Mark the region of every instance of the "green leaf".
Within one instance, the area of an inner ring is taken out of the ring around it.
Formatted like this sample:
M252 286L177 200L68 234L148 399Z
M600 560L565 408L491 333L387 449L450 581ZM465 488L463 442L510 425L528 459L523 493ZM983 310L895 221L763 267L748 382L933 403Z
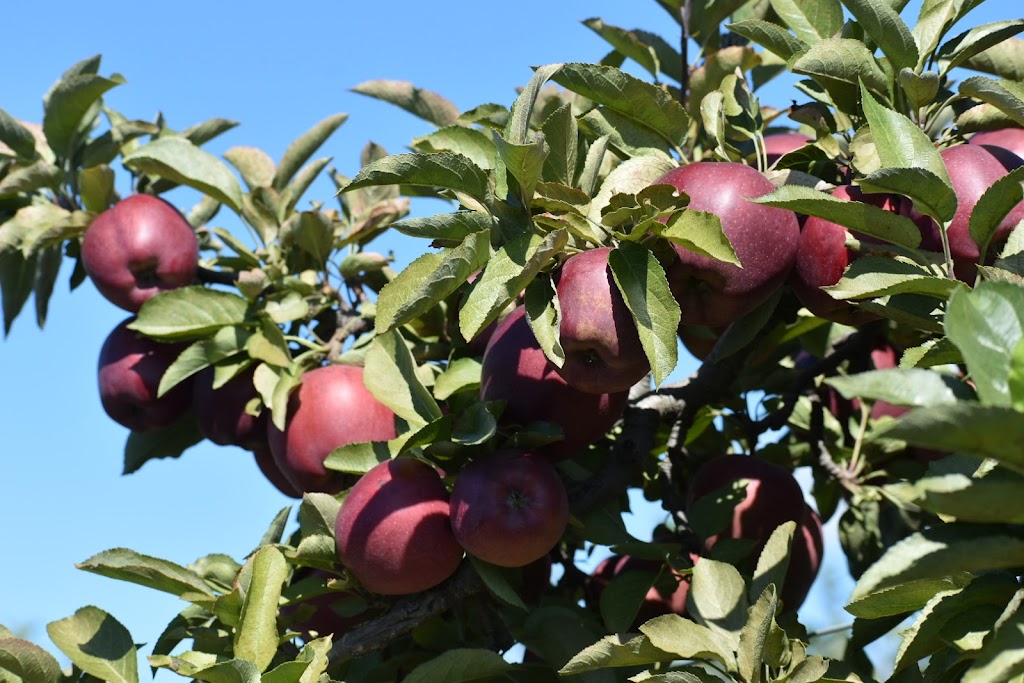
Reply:
M810 76L826 90L842 111L852 113L857 111L860 105L860 84L864 83L872 92L887 93L888 80L872 54L861 41L847 38L830 37L807 43L811 46L790 60L792 72Z
M808 45L781 26L767 21L754 19L741 21L728 25L728 29L756 43L785 60L789 60L794 55L807 49Z
M142 585L152 589L162 591L179 597L185 593L194 592L212 596L213 592L201 578L191 570L169 561L141 554L125 548L116 548L99 553L80 563L76 564L76 568L103 576Z
M288 184L299 170L316 152L335 130L347 120L348 114L338 113L325 118L292 142L286 150L277 166L271 185L275 190L282 191Z
M482 202L487 199L487 173L464 155L447 152L417 154L409 153L393 155L375 161L363 167L351 182L340 191L345 192L364 187L387 185L407 185L445 188L464 193L475 200Z
M115 197L115 172L105 164L82 169L78 174L79 190L86 209L94 213L100 213L108 208L112 204Z
M736 568L729 564L708 558L704 558L694 564L688 601L688 607L693 618L711 629L733 645L745 623L748 605L746 584Z
M925 578L905 581L896 585L873 591L850 602L844 609L861 619L880 619L904 616L922 608L937 595L961 588L969 582L970 574L961 573L951 577Z
M251 192L259 187L271 187L276 169L275 163L267 153L259 148L244 146L235 146L224 152L223 156L230 164L236 168Z
M613 110L605 108L595 108L586 113L578 122L580 128L588 138L599 138L607 136L609 146L620 156L627 158L657 153L670 154L671 146L663 137L652 130Z
M13 675L23 683L61 683L63 676L59 662L48 652L34 643L11 636L4 633L5 629L0 626L0 672L6 671Z
M1021 184L1024 179L1024 167L1019 167L1001 177L989 186L978 200L971 212L969 220L969 229L971 237L979 246L979 254L986 254L991 241L995 235L999 225L1007 215L1024 197L1024 189Z
M186 138L194 144L200 146L228 131L238 126L240 122L232 120L218 117L214 117L197 124L190 126L181 132L181 136Z
M654 585L658 576L658 572L637 570L625 572L611 579L601 591L599 601L599 606L602 619L608 631L615 633L624 633L632 630L631 626L636 619L639 611L648 593Z
M688 250L723 262L742 267L741 263L722 227L720 218L714 214L693 209L687 209L671 217L665 227L653 226L654 230L664 238Z
M508 580L506 575L507 569L490 564L468 554L469 559L478 575L490 593L503 602L524 611L528 609Z
M791 28L802 41L812 45L824 39L832 38L842 27L843 21L842 7L838 0L771 0L771 6L782 20Z
M878 46L892 64L895 71L905 68L914 68L919 60L918 49L912 34L895 9L887 2L879 0L841 0L866 33Z
M164 395L178 384L209 366L236 355L245 349L251 333L241 328L232 326L219 329L212 337L198 340L185 349L165 371L161 378L157 397Z
M553 111L543 123L541 129L549 146L549 153L545 159L542 178L570 187L575 179L579 149L578 126L570 104L566 103Z
M169 136L154 140L123 157L124 165L135 172L159 176L170 181L191 187L232 208L236 213L241 211L243 201L241 189L236 178L227 166L216 157L181 137Z
M917 249L921 240L920 230L910 218L863 202L844 200L814 189L796 185L785 185L768 194L751 200L757 203L791 210L804 215L819 217L857 232L884 240L890 243Z
M324 467L331 470L356 474L364 474L378 464L391 459L393 455L388 442L359 442L345 445L334 449L327 457L324 462Z
M780 630L774 618L778 608L778 599L774 585L768 585L750 609L747 620L740 633L737 661L738 671L743 680L753 683L761 683L764 666L771 663L769 652L773 644L772 640L778 639Z
M790 553L793 537L796 527L796 522L790 521L782 524L773 531L759 556L748 594L749 600L756 601L761 599L770 584L779 587L783 585L789 565Z
M146 301L141 308L135 321L128 326L132 329L152 338L167 341L179 341L210 336L222 328L245 323L248 306L247 300L233 293L211 289L196 285L162 292Z
M494 218L484 213L472 211L462 211L453 213L440 214L428 217L411 218L395 222L389 227L408 236L437 240L446 243L460 243L471 234L490 230L494 222Z
M640 631L650 640L650 644L659 650L670 653L680 659L712 659L729 667L734 662L731 647L720 636L709 629L679 615L670 614L657 617L640 626Z
M937 59L947 62L942 69L944 73L964 63L972 57L983 51L1000 43L1024 30L1024 20L1015 20L994 22L974 27L951 39L940 48L936 55Z
M383 333L401 326L417 318L452 293L485 264L489 255L489 235L485 232L476 232L467 236L460 246L425 254L416 259L393 280L381 289L377 304L375 325L378 333Z
M1024 80L1024 40L1017 38L1010 38L981 52L965 61L963 66L1013 81L1019 81Z
M125 445L122 475L132 474L150 460L161 458L177 458L187 449L199 443L205 438L199 429L193 413L189 411L177 421L166 427L144 432L130 432Z
M466 683L497 676L512 668L498 653L483 649L458 648L450 650L417 666L403 679L403 683L436 683L442 681L446 683Z
M910 484L902 485L909 489L913 502L925 510L962 521L981 523L1001 523L1024 524L1024 500L1019 496L1024 481L1019 474L1002 468L995 468L985 474L970 476L963 472L930 473Z
M951 220L956 211L957 199L950 186L930 171L922 168L885 168L875 171L860 179L857 184L866 193L892 193L901 194L912 199L916 208L921 212L944 222Z
M649 187L652 183L670 170L677 167L677 163L666 155L659 153L627 159L615 167L604 179L591 204L589 219L596 224L601 224L605 209L610 205L613 197L618 194L636 194Z
M288 576L288 566L280 550L273 546L262 546L251 559L252 578L243 600L239 624L234 631L234 651L235 655L254 664L260 672L265 671L277 652L279 637L276 622L282 587Z
M460 329L465 339L473 339L495 319L533 280L536 276L565 246L569 237L567 231L559 230L543 236L532 233L525 234L511 242L504 244L487 262L486 267L464 300L459 312Z
M861 91L864 113L871 127L871 131L883 168L919 168L929 171L943 181L951 189L949 176L942 158L929 137L917 125L904 115L880 104L863 85Z
M495 131L493 137L502 166L515 178L519 185L521 202L525 205L530 205L537 183L540 179L545 160L549 152L546 142L542 134L538 133L532 142L521 144L513 144L506 141Z
M660 385L675 368L678 360L676 334L681 316L679 305L669 290L669 284L664 270L654 254L644 247L631 242L623 242L609 253L608 261L615 283L632 315L643 347L652 369L655 385Z
M689 123L689 118L684 108L667 90L641 80L613 67L593 64L567 63L551 78L564 87L611 109L657 132L673 147L681 148L685 145Z
M956 20L962 4L961 0L924 0L921 7L916 24L911 30L919 50L919 64L923 66L928 57L932 55L942 38Z
M660 71L660 63L658 55L652 46L648 44L635 32L607 24L601 18L592 18L581 22L599 35L616 50L626 57L633 60L650 73L651 77L656 80Z
M1014 352L1024 336L1024 288L1009 283L995 282L983 282L973 291L955 291L950 298L945 321L946 335L961 351L982 403L997 406L1011 406L1013 401L1009 383Z
M455 105L443 97L431 91L419 88L408 82L395 80L370 80L355 86L351 91L393 104L439 127L454 125L459 117L459 111Z
M1024 83L1002 79L998 80L982 76L975 76L966 79L959 84L959 90L960 94L976 98L984 102L990 103L1008 116L1020 126L1024 126Z
M527 287L524 299L525 313L529 326L547 359L557 367L561 367L564 361L564 351L560 345L559 332L560 311L554 284L549 276L542 275L535 278Z
M896 588L917 581L949 581L948 577L970 572L982 572L1020 566L1024 559L1024 535L1018 527L1006 525L986 525L955 522L937 525L913 534L890 547L881 558L864 573L856 585L850 599L854 603L889 588Z
M40 159L32 162L24 162L6 167L4 176L0 180L0 197L11 197L21 194L32 194L45 189L57 190L64 177L62 169L44 160Z
M902 440L917 447L943 451L960 451L981 457L991 457L1018 471L1024 471L1024 455L1018 445L1024 442L1024 413L1005 407L980 405L972 402L959 403L912 410L878 435Z
M137 651L130 635L123 625L110 615L99 608L88 606L78 609L73 616L47 624L47 633L60 650L78 667L88 674L101 680L116 683L138 683Z
M901 406L930 406L954 404L959 400L965 400L973 397L973 393L962 381L947 375L920 368L893 368L889 369L868 371L852 375L827 378L823 382L833 387L843 396L847 398L858 397L884 401Z
M418 151L426 153L449 152L460 154L468 158L481 169L488 170L494 168L497 151L492 137L486 133L480 130L457 125L450 125L426 135L413 139L411 146Z
M636 636L632 634L616 634L603 637L574 656L560 669L559 674L565 676L579 674L612 667L644 666L660 662L667 662L675 659L674 654L656 648L646 636Z
M531 142L530 124L534 107L538 96L545 83L562 68L562 64L552 64L537 68L530 80L519 95L513 104L509 120L505 127L503 138L512 145L524 145Z
M420 381L416 373L416 363L406 343L397 330L376 335L366 357L364 380L368 390L401 418L414 425L423 425L440 418L442 414L435 400Z
M821 288L836 299L844 300L868 298L905 293L923 294L943 299L949 296L954 289L966 288L959 281L933 275L918 265L903 260L873 256L862 256L851 263L841 279L834 285Z
M197 680L209 683L260 683L260 671L254 663L244 659L232 659L225 661L219 662L210 666L185 672L179 672Z
M0 143L4 144L18 157L25 160L35 160L38 156L35 138L30 130L26 128L16 119L0 107Z
M451 361L442 373L436 378L433 391L435 397L439 400L446 400L458 392L475 388L480 384L482 363L478 359L470 357L463 357Z
M62 78L49 93L45 105L42 125L48 144L56 153L65 158L71 155L73 151L72 146L85 131L84 127L88 125L87 117L97 111L96 106L104 94L114 87L126 82L122 76L116 74L108 78L92 73L81 73Z
M1024 598L1024 591L1019 590L995 623L993 632L986 638L977 658L963 676L964 683L986 683L990 681L1009 681L1018 678L1024 671L1024 613L1021 609L1021 603Z

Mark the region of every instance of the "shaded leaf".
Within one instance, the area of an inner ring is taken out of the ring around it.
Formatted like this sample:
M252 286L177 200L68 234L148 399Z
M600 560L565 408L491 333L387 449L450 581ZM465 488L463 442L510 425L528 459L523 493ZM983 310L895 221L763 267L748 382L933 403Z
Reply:
M101 609L91 606L78 609L73 616L47 624L47 632L51 639L70 660L83 671L104 681L115 683L138 683L137 652L131 636L122 624Z
M673 654L660 649L653 645L647 637L630 634L607 635L596 643L583 650L570 659L559 672L562 675L573 675L610 667L620 667L646 665L675 659ZM666 629L654 628L659 634Z
M490 650L478 649L461 648L450 650L434 658L419 665L406 676L402 683L434 683L440 681L447 683L465 683L498 675L510 669L512 665L507 662L497 653Z

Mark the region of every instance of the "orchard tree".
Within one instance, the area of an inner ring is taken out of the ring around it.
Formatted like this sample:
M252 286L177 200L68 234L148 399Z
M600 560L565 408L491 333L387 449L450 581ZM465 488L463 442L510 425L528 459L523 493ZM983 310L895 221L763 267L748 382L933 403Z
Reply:
M187 604L161 634L129 635L111 614L90 606L48 626L49 637L74 665L64 672L49 652L0 628L0 679L30 683L137 679L138 639L154 642L148 664L197 680L278 683L325 681L764 681L875 680L862 648L906 622L891 681L1011 681L1024 676L1024 341L1024 160L1024 20L1004 21L952 31L981 1L926 0L915 20L898 0L657 0L674 22L665 34L586 21L612 48L599 62L541 65L510 105L484 104L462 112L441 95L398 80L362 82L354 91L404 109L437 127L398 155L367 143L358 169L346 177L316 155L347 117L333 115L297 138L278 160L249 145L212 156L202 146L236 124L218 118L181 130L111 110L102 97L124 79L102 75L99 55L74 64L47 93L40 125L0 113L0 282L5 334L31 299L39 326L63 265L74 288L87 280L128 316L103 344L98 373L99 396L110 417L129 429L123 471L134 472L154 458L178 457L203 438L248 449L270 481L297 502L295 533L284 534L292 509L279 513L249 556L158 559L120 548L97 553L78 568L176 595ZM798 612L823 560L822 522L838 516L839 546L857 583L845 606L854 619L842 659L813 654ZM661 507L663 518L643 543L623 526L630 489ZM421 240L423 254L398 273L374 245L397 233ZM795 75L790 104L759 101L760 86L783 74ZM703 362L690 378L670 383L681 343ZM336 202L303 200L313 181L326 172L337 186ZM203 199L185 211L160 197L179 185L198 190ZM410 202L424 196L446 201L443 213L409 218ZM604 550L613 555L588 576L582 562ZM801 467L813 474L806 492L793 476ZM526 652L521 663L503 655L517 644Z

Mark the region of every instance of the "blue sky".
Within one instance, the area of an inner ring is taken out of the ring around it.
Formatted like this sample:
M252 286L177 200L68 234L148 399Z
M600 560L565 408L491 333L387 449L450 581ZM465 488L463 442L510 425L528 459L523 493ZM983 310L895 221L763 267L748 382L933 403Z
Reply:
M388 105L348 91L364 80L383 78L407 80L448 97L462 110L488 101L509 105L536 65L564 61L597 61L609 50L604 42L579 22L596 15L612 24L658 32L675 42L676 27L655 2L604 0L555 2L535 0L495 4L459 0L440 3L356 3L297 0L265 10L260 5L187 1L163 4L111 0L88 10L66 1L50 4L43 15L29 2L4 7L5 38L0 44L4 75L0 106L20 119L40 120L42 95L68 65L94 54L103 53L102 74L121 73L128 83L109 92L106 102L131 118L150 119L161 111L172 127L183 128L214 116L239 120L242 125L206 146L218 155L233 145L256 145L278 159L291 140L328 115L345 111L351 116L320 152L334 156L334 165L349 176L357 170L359 150L370 139L397 153L414 137L431 131L430 125ZM125 547L186 564L207 553L222 552L240 559L255 545L278 510L291 503L265 482L246 452L202 443L177 460L152 462L132 476L120 476L125 430L104 415L96 391L96 356L108 332L126 316L99 296L89 282L69 294L67 263L50 306L50 319L41 333L27 309L0 348L0 428L0 512L9 530L0 568L0 623L56 652L45 633L45 624L90 603L106 609L129 628L137 642L152 642L184 604L172 597L76 570L73 565L106 548ZM835 590L847 590L844 567L834 555L830 577L820 582L807 606L809 623L823 627L837 618ZM399 268L416 255L415 245L384 239L374 246L383 253L394 250ZM1008 2L991 0L973 16L975 22L1013 17ZM326 182L316 185L305 198L331 201L332 189ZM762 101L788 106L790 94L769 89ZM196 198L186 192L167 196L186 211ZM694 366L687 359L677 372L688 373Z

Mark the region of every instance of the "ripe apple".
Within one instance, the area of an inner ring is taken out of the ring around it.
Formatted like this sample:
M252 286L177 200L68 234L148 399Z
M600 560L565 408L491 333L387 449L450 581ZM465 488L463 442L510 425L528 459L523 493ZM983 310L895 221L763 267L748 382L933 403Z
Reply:
M559 375L555 366L548 361L536 340L525 316L525 310L521 305L502 321L489 342L482 361L480 394L483 401L507 401L501 420L505 424L526 425L534 421L548 421L562 426L565 440L544 446L536 452L549 458L560 459L572 457L583 447L595 441L608 432L623 413L629 393L589 394L573 388Z
M792 541L789 564L780 596L786 612L796 610L803 604L811 587L819 572L823 558L823 531L820 516L806 503L804 513L799 521Z
M617 577L636 571L644 571L654 574L661 572L667 576L661 576L647 592L631 628L635 630L640 625L658 616L669 614L687 615L687 601L691 578L690 574L684 575L658 561L627 556L614 555L600 562L585 584L585 595L587 603L595 609L599 609L601 595L609 583ZM695 564L701 557L692 552L689 559Z
M451 493L450 508L452 529L459 544L469 553L489 563L507 567L521 567L545 556L561 539L568 521L568 500L565 488L555 469L548 461L525 452L506 450L490 454L467 465L459 474Z
M252 451L256 464L264 476L279 492L288 497L299 499L303 498L303 492L287 478L278 466L268 445L253 447Z
M577 253L565 261L560 270L557 291L561 315L559 326L560 342L566 356L559 373L569 385L586 393L601 394L627 391L651 370L631 314L613 278L608 262L611 246Z
M213 389L214 369L209 367L197 374L193 387L193 403L201 433L212 442L224 446L234 445L253 451L258 447L267 448L267 425L269 410L264 408L258 417L247 413L246 406L259 395L252 380L257 366L253 365L217 389Z
M335 643L349 630L379 613L380 609L370 607L364 604L365 608L353 615L349 609L343 614L339 607L345 601L353 601L358 611L358 602L364 602L356 592L348 590L335 590L292 602L280 608L280 614L288 629L300 632L306 640L333 634ZM292 587L299 583L312 586L304 591L308 595L311 590L322 590L322 586L335 575L322 570L303 567L296 570L291 583Z
M672 245L679 258L666 271L672 291L682 310L681 324L723 327L754 309L768 298L785 280L795 261L800 231L796 215L792 211L757 204L747 200L770 193L776 187L754 168L733 162L696 162L670 170L653 184L668 184L690 195L689 208L718 215L724 233L734 248L742 268Z
M1024 159L1024 128L1014 127L1010 127L1001 129L981 132L975 134L967 141L971 144L982 145L998 156L992 148L999 148L1008 151L1020 159Z
M462 559L463 551L454 536L450 523L448 494L436 469L412 457L400 457L377 465L358 480L344 500L338 514L336 526L337 549L342 563L370 592L388 595L416 593L438 585L454 573Z
M773 165L779 158L788 153L803 147L814 138L797 131L787 131L765 135L764 142L768 165Z
M375 398L364 385L362 367L339 365L328 365L306 372L302 377L302 384L290 397L285 429L281 430L268 420L268 442L278 467L297 489L306 492L336 493L348 486L348 477L325 469L323 462L335 448L352 443L389 440L397 436L394 413Z
M190 224L171 204L154 195L135 194L121 201L95 218L89 226L83 238L81 252L83 266L101 294L115 305L132 312L137 312L144 302L159 292L188 285L194 280L199 256L198 242Z
M105 411L113 420L134 431L146 431L170 425L185 413L191 405L192 381L186 380L158 399L157 392L162 376L186 346L182 344L166 344L140 335L127 327L135 318L131 317L116 326L105 340L99 355L98 382L101 401Z

